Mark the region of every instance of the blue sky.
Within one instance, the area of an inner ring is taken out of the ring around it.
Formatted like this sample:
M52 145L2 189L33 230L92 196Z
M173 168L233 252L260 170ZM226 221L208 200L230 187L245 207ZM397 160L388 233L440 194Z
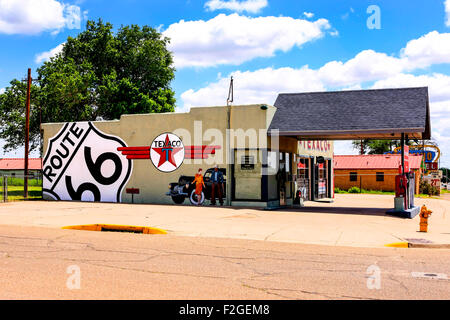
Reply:
M227 97L229 77L234 75L236 103L273 103L278 92L292 92L416 86L429 86L432 115L433 138L439 143L443 154L440 164L450 166L450 91L450 8L450 0L407 1L401 0L368 1L360 0L168 0L87 0L71 1L49 0L0 0L0 89L7 87L11 79L24 77L28 67L35 69L58 50L68 36L73 36L82 30L87 19L101 19L112 23L116 28L127 24L150 25L172 38L171 49L174 53L177 71L172 86L176 93L178 111L186 111L192 106L223 105ZM376 5L380 13L380 28L370 29L366 23L374 12L366 13L370 5ZM335 149L335 154L354 153L348 142L338 142ZM24 152L4 153L0 149L0 156L20 156Z

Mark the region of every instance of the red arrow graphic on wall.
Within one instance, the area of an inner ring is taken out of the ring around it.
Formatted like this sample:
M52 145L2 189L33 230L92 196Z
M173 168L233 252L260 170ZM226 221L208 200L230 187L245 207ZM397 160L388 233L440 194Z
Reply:
M221 146L185 146L185 159L207 159L209 155L215 154L216 150L221 149ZM150 159L150 146L143 147L119 147L117 150L121 152L125 156L129 159Z

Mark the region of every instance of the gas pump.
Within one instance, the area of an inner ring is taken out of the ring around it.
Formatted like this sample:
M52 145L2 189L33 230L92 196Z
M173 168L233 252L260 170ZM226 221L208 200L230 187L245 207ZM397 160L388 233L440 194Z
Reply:
M395 179L395 190L394 209L389 210L385 213L408 218L412 218L418 214L420 210L420 208L414 205L415 180L415 176L414 172L410 172L409 161L409 146L405 144L405 134L401 133L401 163L399 167L399 173ZM406 134L406 142L408 142L408 137Z
M407 174L400 174L395 177L395 197L398 198L403 198L404 206L405 210L409 208L408 203L408 193L409 195L408 188L408 181Z

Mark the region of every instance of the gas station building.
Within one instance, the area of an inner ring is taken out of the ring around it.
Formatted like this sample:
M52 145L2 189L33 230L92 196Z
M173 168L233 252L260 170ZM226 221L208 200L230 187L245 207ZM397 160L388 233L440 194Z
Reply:
M42 125L44 144L44 198L51 200L68 200L122 202L131 202L131 195L125 191L131 188L140 190L134 197L134 203L174 203L166 194L168 184L178 181L181 176L194 176L199 167L205 170L216 166L226 169L226 199L228 205L265 207L272 208L294 204L300 197L305 200L333 199L333 140L386 139L430 139L430 119L427 87L413 88L284 94L280 94L273 106L262 104L192 108L188 113L174 113L122 115L120 120L71 123L48 123Z

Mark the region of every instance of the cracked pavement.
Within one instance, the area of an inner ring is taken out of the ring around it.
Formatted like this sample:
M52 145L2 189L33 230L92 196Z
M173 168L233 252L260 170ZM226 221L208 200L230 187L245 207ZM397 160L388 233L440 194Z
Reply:
M450 274L450 249L432 249L363 248L313 245L267 241L162 235L148 235L127 233L82 231L35 227L0 226L0 299L204 299L208 300L225 299L450 299L450 279L428 279L412 277L411 272L425 272ZM367 268L372 265L378 266L381 271L380 290L367 288L368 275ZM69 290L66 283L71 274L67 273L67 268L73 265L80 267L81 288Z
M304 208L286 208L274 211L270 211L254 208L228 207L156 205L102 203L33 201L0 203L0 225L13 225L34 227L59 228L66 226L89 224L113 224L155 227L167 230L171 235L182 236L227 238L309 244L337 246L368 247L383 247L387 244L415 239L424 240L434 244L450 244L450 219L447 213L450 202L442 199L416 199L416 206L424 204L433 211L430 221L428 233L419 233L419 216L412 219L404 219L386 215L385 211L393 206L393 196L381 195L337 194L334 203L308 202Z

